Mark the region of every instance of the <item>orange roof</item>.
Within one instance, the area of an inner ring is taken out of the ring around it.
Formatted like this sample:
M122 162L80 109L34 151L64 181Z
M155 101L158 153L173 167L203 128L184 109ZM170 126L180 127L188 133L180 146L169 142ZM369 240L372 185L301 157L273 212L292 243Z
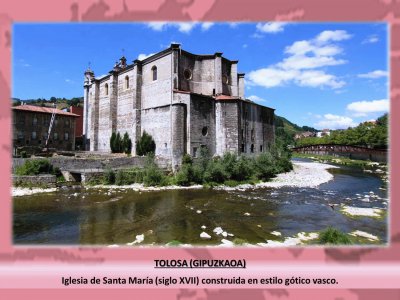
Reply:
M63 111L58 109L56 109L49 107L43 107L31 105L22 105L18 106L12 107L13 110L23 111L27 111L41 113L45 113L52 114L54 110L57 115L62 115L74 117L79 117L79 115L68 112Z
M219 95L215 97L217 101L218 100L236 100L239 98L237 97L225 95L221 95L223 94Z

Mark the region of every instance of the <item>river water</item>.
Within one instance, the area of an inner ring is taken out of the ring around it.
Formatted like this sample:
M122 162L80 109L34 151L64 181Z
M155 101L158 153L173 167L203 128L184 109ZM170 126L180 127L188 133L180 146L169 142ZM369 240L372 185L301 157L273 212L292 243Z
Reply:
M358 207L387 209L387 192L385 183L377 176L349 167L328 170L334 175L334 179L315 188L266 188L230 191L207 189L137 192L129 190L87 189L80 187L67 188L51 193L14 197L14 209L13 230L14 244L22 244L123 245L136 241L134 245L161 245L179 243L197 245L219 245L223 239L234 241L241 240L251 244L264 243L268 240L282 241L286 237L296 236L300 232L315 232L332 226L346 233L358 230L377 236L381 245L387 242L387 218L357 217L348 217L338 209L343 205ZM205 232L212 237L206 240L200 237L201 232ZM220 226L224 234L216 234L213 230Z

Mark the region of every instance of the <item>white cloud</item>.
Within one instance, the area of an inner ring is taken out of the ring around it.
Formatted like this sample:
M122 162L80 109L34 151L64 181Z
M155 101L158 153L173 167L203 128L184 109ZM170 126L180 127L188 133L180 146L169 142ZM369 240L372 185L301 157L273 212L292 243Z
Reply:
M295 79L299 86L317 87L321 87L326 86L335 89L343 87L346 83L344 81L338 80L336 76L329 74L324 73L326 72L315 70L311 71L306 71L301 73L299 77Z
M371 35L367 37L362 43L363 44L376 43L380 40L379 39L377 35Z
M31 67L31 64L27 63L24 59L19 59L18 61L20 66L25 67Z
M383 70L377 70L366 73L357 75L358 77L363 78L374 79L382 77L384 77L388 76L388 72Z
M280 67L284 69L313 69L321 67L338 65L347 63L346 61L341 59L338 60L333 57L329 56L312 56L298 55L294 55L284 59L282 63L276 64Z
M241 24L241 22L228 22L229 27L234 28L235 28Z
M332 31L329 30L321 32L318 36L317 35L316 41L323 43L325 43L331 41L337 41L346 40L351 38L351 35L349 34L344 30L338 30Z
M157 21L155 22L151 22L147 23L147 26L152 29L156 31L162 31L168 28L169 27L173 27L177 28L180 32L184 33L188 33L199 23L197 22L165 22Z
M256 102L266 102L266 100L260 97L255 95L250 95L252 96L246 97L250 100Z
M354 115L359 117L361 116L365 116L370 113L379 113L388 112L390 104L388 99L380 99L382 100L361 101L353 102L347 105L347 110L351 111Z
M259 23L256 25L256 29L261 32L266 33L275 33L282 32L287 23L283 22L270 22L266 23Z
M73 80L69 79L65 79L65 82L68 83L73 83Z
M211 28L214 24L213 22L205 22L201 23L201 29L204 31L206 31Z
M156 53L144 54L142 53L138 55L138 60L143 60L155 54Z
M174 23L175 26L177 26L179 31L183 33L189 33L197 24L197 22L177 22L179 23Z
M265 68L249 72L248 77L250 82L255 85L263 86L268 88L282 85L292 80L298 76L299 71L293 70L284 70L272 67L268 67L270 68Z
M249 72L249 81L255 85L263 86L268 88L283 85L289 83L293 83L300 86L315 87L326 87L336 89L343 87L346 83L334 75L318 69L324 67L339 65L347 63L348 61L335 57L343 52L342 48L333 42L347 39L352 36L345 31L341 30L335 31L323 31L313 39L297 41L285 48L285 52L288 56L281 61L273 65L260 69Z
M329 129L346 129L349 127L355 127L357 124L349 117L342 116L330 114L325 114L322 119L318 122L313 125L316 127L322 129L326 128Z
M169 22L161 22L157 21L155 22L150 22L146 25L152 29L156 31L161 31L165 29L167 27L168 23Z

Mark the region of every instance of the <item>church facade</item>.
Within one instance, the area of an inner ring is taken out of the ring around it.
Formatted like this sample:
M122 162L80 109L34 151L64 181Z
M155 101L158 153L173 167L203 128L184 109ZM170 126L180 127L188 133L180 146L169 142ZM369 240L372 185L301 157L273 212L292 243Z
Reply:
M120 60L108 74L97 78L89 68L85 73L84 90L84 118L83 131L86 150L95 151L110 152L110 139L112 132L128 133L132 141L132 155L135 155L135 144L144 131L152 136L156 144L156 155L170 160L173 167L178 166L183 155L187 153L194 157L198 156L202 147L206 147L214 155L222 155L226 152L234 152L239 154L254 155L264 152L274 141L274 109L257 104L244 97L244 74L237 71L238 61L228 60L219 53L208 55L196 55L183 50L179 44L171 44L170 47L143 60L136 60L131 64L127 64L124 56Z

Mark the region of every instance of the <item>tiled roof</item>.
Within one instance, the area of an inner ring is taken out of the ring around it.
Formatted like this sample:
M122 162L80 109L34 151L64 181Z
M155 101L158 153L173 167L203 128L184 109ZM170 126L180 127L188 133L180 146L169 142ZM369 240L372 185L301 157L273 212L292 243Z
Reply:
M13 110L24 111L28 111L41 113L45 113L52 114L54 110L57 115L62 115L74 117L79 117L79 115L68 112L63 111L58 109L56 109L49 107L43 107L31 105L22 105L18 106L12 107Z
M217 101L218 100L237 100L238 98L238 97L226 95L221 95L223 94L219 95L215 97Z

